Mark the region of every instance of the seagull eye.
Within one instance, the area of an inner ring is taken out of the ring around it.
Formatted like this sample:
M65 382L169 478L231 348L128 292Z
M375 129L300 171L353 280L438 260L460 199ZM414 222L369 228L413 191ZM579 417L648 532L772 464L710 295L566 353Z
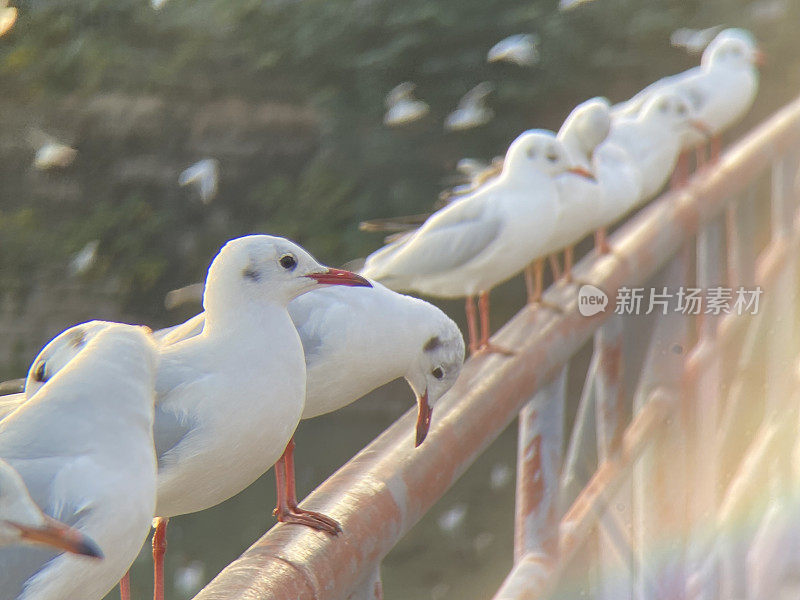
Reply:
M558 155L553 152L549 152L546 157L549 162L552 163L556 163L558 160Z
M444 372L442 368L441 367L437 367L431 372L434 377L439 380L443 378L444 376Z
M34 380L38 382L45 382L46 368L46 362L40 362L36 369L34 373Z
M533 148L528 148L526 151L527 157L530 159L535 159L537 154L535 149Z
M290 254L287 254L280 257L279 263L284 269L288 270L292 270L297 266L297 262L294 256Z

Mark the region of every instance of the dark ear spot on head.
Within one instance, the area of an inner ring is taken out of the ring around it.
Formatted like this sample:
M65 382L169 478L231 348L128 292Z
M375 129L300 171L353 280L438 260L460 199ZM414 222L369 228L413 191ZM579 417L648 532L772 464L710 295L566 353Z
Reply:
M423 350L427 352L433 351L441 346L441 341L438 336L434 336L427 341L423 347Z
M245 279L249 279L255 282L259 282L261 275L259 271L251 266L250 266L243 270L242 274Z
M43 361L39 363L34 372L34 380L38 382L45 382L46 362Z

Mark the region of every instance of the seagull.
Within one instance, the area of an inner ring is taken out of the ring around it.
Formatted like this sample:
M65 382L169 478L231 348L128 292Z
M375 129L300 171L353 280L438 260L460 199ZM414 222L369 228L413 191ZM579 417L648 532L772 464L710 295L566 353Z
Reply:
M178 181L179 185L183 187L188 185L192 185L196 188L203 203L207 205L216 197L218 189L219 173L220 169L218 160L212 158L208 158L199 161L186 169L180 174Z
M494 90L494 85L483 81L467 92L460 100L456 109L447 116L445 122L445 129L451 131L461 131L481 126L492 120L494 113L491 109L485 106L485 101L488 95Z
M18 14L17 8L7 6L7 0L2 0L0 3L0 37L10 30L16 22Z
M7 547L0 550L0 598L49 600L65 598L102 599L123 576L139 552L149 531L156 500L156 459L153 445L154 381L158 357L154 343L144 328L115 324L103 330L74 356L73 360L30 399L0 422L0 454L22 477L33 500L49 518L56 519L94 540L104 556L103 561L36 548Z
M418 413L415 435L415 447L425 440L431 421L432 407L452 386L458 378L464 359L464 342L457 325L438 308L422 300L394 292L379 283L371 282L373 287L331 288L316 290L295 299L289 305L289 312L302 342L306 365L306 397L301 419L309 419L343 408L375 389L398 378L405 378L416 398ZM280 473L288 498L286 505L277 507L278 513L297 510L294 470L293 445L291 441L275 470ZM200 314L181 325L154 333L163 345L176 344L203 331L205 316Z
M196 283L172 290L166 294L164 302L166 310L172 310L185 304L202 302L202 298L204 286L202 283Z
M373 287L331 288L316 290L295 299L289 305L289 312L303 344L307 372L306 397L302 418L307 419L338 410L379 387L400 377L405 378L415 395L419 409L416 436L417 447L425 438L430 420L431 406L452 386L460 372L464 357L464 342L457 325L439 309L428 302L395 292L376 282L370 282ZM180 325L155 332L155 337L164 345L171 345L202 333L205 314L201 314Z
M585 168L591 168L593 151L608 137L611 126L611 106L608 100L602 97L594 97L576 106L570 113L563 123L557 134L558 138L566 148L573 163Z
M384 125L391 127L396 127L405 125L419 120L429 113L430 109L428 104L414 97L413 93L416 88L415 84L411 82L403 82L394 88L387 94L385 102L387 110L384 117Z
M634 115L643 109L645 105L656 93L668 91L683 96L689 103L695 117L706 125L715 138L713 152L716 157L719 153L719 134L743 117L753 103L758 87L758 73L757 66L763 62L764 55L759 49L752 35L744 29L725 29L716 36L703 53L700 66L660 80L647 87L625 103L614 107L614 115ZM686 130L682 142L683 149L691 148L706 141L705 136Z
M44 170L48 170L61 168L65 168L71 165L77 155L77 150L69 146L55 140L51 140L40 146L35 155L34 162L35 169Z
M95 262L99 245L99 240L92 240L85 245L79 252L75 254L70 262L70 272L74 275L81 275L87 272L92 267Z
M647 99L641 110L633 116L614 116L610 133L601 146L606 144L618 146L628 154L628 160L640 171L642 184L642 194L637 202L642 202L654 196L663 186L669 178L674 168L681 150L682 139L692 130L706 137L710 136L710 129L704 120L697 118L688 101L681 95L676 92L666 90L657 92Z
M519 34L507 37L494 45L489 51L487 57L487 62L509 62L523 67L534 66L540 59L538 47L539 39L535 34Z
M501 175L480 188L474 193L461 198L433 214L419 229L380 249L368 257L361 274L397 291L414 291L427 295L444 298L465 298L471 352L495 351L508 354L507 350L489 344L489 290L521 271L532 260L540 257L551 248L551 238L558 216L558 194L553 177L574 170L563 147L552 132L533 130L522 133L508 148ZM474 298L478 294L481 332L478 337Z
M629 153L621 147L613 144L601 144L593 153L592 171L596 180L596 189L587 191L597 197L597 204L592 216L595 221L590 225L595 231L595 248L599 254L610 253L606 235L607 226L619 220L640 202L644 196L643 189L642 173Z
M0 458L0 547L28 545L47 547L89 557L102 558L102 553L93 540L81 532L45 515L32 499L25 483L15 469L5 461Z
M700 54L723 28L722 24L703 29L680 28L674 31L670 36L670 42L673 47L680 48L684 48L689 54Z
M559 11L566 11L574 9L584 4L590 3L594 1L592 0L559 0Z
M790 5L789 0L759 0L750 4L747 8L750 18L761 23L773 23L785 17L789 11Z

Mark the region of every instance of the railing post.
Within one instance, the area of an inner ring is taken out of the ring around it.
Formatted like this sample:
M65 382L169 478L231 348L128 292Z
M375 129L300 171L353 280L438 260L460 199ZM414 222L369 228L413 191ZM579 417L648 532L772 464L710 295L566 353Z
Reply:
M628 411L625 400L623 374L623 349L624 315L612 315L596 334L594 351L598 357L598 368L595 381L596 401L596 424L598 459L599 464L614 460L620 449L620 442L625 428ZM599 575L597 597L609 600L621 600L632 597L634 568L632 549L630 545L632 492L630 480L626 480L599 519L598 537L599 551Z
M558 498L559 480L562 458L565 396L568 366L565 366L554 380L537 393L525 406L519 414L515 519L515 544L514 551L515 563L527 555L539 555L544 563L557 561L558 546L559 502Z
M690 552L691 573L687 585L689 598L708 599L719 597L718 560L708 554L713 542L713 521L718 505L721 465L716 439L721 420L722 389L721 358L716 351L717 325L723 313L715 313L710 301L713 290L725 290L724 241L724 229L721 220L714 220L703 227L698 234L696 255L697 267L697 287L701 289L706 301L698 318L698 341L692 353L696 357L704 357L702 371L689 373L689 386L692 393L695 420L693 452L704 460L694 461L691 518L693 531Z
M684 562L685 544L688 537L686 513L687 509L687 446L685 424L679 415L673 415L651 444L646 448L634 469L634 536L636 552L636 600L682 600L685 596L684 584L686 575ZM686 316L673 311L657 315L642 372L633 399L634 415L645 409L657 389L668 389L677 396L681 391L684 368L684 359L689 339L689 321ZM672 291L687 281L687 264L684 256L678 255L667 269L662 285Z

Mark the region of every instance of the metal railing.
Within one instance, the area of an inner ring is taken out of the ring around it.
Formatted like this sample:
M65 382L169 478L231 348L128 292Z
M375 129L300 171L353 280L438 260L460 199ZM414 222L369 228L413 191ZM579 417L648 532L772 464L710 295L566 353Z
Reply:
M414 450L414 411L407 413L308 496L303 505L337 518L345 531L335 538L305 528L276 525L196 595L196 600L247 598L296 599L378 598L382 596L379 569L383 558L515 417L519 414L514 566L496 595L496 599L591 598L772 598L764 592L790 585L786 546L800 518L791 519L800 495L792 468L794 451L791 433L798 421L796 384L798 255L800 230L794 182L800 156L800 99L779 111L679 189L663 194L611 236L612 254L586 256L575 268L575 279L609 293L609 308L589 318L578 313L577 285L558 283L546 292L546 302L563 310L524 308L497 333L495 343L516 350L513 357L485 356L469 360L457 384L438 404L427 441ZM636 286L763 288L758 315L685 315L674 311L645 317L614 314L615 291ZM575 415L566 415L568 371L580 367L574 356L593 337L593 353Z

